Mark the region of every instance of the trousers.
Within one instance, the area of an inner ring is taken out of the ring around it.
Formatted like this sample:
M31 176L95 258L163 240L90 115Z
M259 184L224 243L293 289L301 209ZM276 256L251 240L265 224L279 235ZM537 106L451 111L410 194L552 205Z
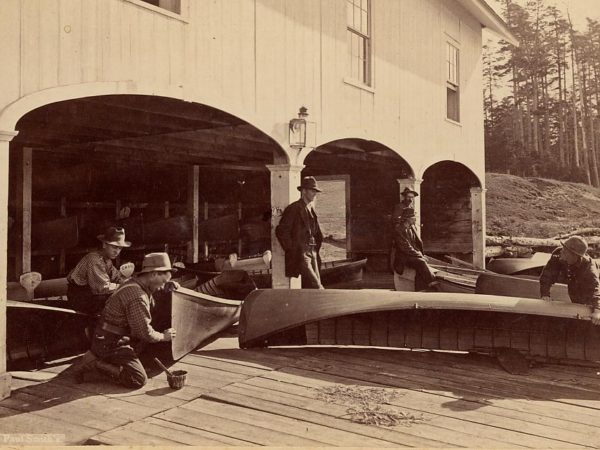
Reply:
M92 341L91 350L98 358L110 364L120 366L122 370L119 375L118 381L121 385L132 388L138 388L144 386L148 379L147 374L138 356L145 346L143 342L132 343L131 337L118 335L102 329L100 323L96 327Z
M320 274L318 263L318 256L314 246L309 245L303 254L301 265L301 287L308 289L325 289L321 283Z

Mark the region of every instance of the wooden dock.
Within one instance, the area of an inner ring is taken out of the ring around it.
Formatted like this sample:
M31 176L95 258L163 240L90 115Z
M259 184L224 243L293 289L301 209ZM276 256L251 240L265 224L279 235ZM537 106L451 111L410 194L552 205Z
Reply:
M128 391L100 380L74 385L65 363L46 368L40 373L55 377L48 381L36 382L15 379L13 395L0 403L0 430L5 434L29 433L63 435L62 444L247 446L259 445L278 446L347 446L557 448L596 447L600 446L600 369L550 365L533 367L527 376L510 375L501 369L493 359L481 355L348 347L289 348L240 350L234 337L223 337L202 350L187 355L172 368L188 370L188 384L178 392L168 388L165 374L156 373L143 390ZM371 411L381 408L373 423L358 423L367 417L364 397L372 394L384 399L386 404L370 405ZM395 426L387 426L380 420L386 413L399 419Z

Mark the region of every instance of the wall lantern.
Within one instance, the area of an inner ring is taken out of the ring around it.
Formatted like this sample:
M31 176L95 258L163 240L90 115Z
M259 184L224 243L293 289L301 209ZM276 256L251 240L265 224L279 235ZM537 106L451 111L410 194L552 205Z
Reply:
M310 135L314 124L305 120L308 116L307 108L303 106L299 108L298 117L290 120L289 125L289 146L296 149L301 149L312 144L308 141L312 140Z

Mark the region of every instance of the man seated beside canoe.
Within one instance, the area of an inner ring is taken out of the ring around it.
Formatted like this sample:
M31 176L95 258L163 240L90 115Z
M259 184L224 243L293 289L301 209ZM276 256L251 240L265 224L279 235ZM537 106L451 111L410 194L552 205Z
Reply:
M67 276L68 283L67 296L69 307L77 311L95 315L99 314L108 298L120 284L126 281L126 277L114 266L113 261L120 253L122 248L130 247L131 243L125 240L125 232L123 228L109 227L105 233L97 236L102 243L102 248L89 253L83 257Z
M415 212L413 208L408 207L403 209L400 217L395 218L394 223L394 248L392 264L393 270L400 275L404 272L405 265L416 270L415 287L416 291L426 290L431 291L437 291L439 283L436 279L435 274L428 264L423 253L423 244L416 231L415 225L416 221Z
M586 254L588 246L585 240L579 236L572 236L562 243L562 247L555 249L540 276L540 295L543 300L550 301L550 288L555 283L567 283L569 296L572 302L590 305L593 309L591 319L593 324L600 325L600 284L598 268L592 258Z
M119 287L107 301L92 338L91 350L86 353L74 372L76 381L83 382L86 373L96 370L112 379L115 383L132 388L143 387L147 381L147 374L138 356L149 343L169 342L177 335L175 329L169 328L160 333L151 326L151 309L154 303L153 293L162 288L177 289L179 284L170 280L172 272L177 269L172 268L168 253L150 253L144 257L141 271L133 278Z

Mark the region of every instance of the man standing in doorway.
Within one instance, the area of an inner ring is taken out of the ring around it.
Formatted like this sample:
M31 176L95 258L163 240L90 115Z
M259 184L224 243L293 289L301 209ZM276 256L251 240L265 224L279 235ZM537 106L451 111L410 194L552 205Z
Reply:
M298 189L301 193L301 198L297 201L290 204L284 211L280 222L276 229L276 235L285 253L285 276L290 277L302 277L302 288L317 289L324 289L321 283L320 274L321 259L319 253L323 241L323 237L314 208L314 202L318 193L322 192L314 177L307 176L303 178Z

